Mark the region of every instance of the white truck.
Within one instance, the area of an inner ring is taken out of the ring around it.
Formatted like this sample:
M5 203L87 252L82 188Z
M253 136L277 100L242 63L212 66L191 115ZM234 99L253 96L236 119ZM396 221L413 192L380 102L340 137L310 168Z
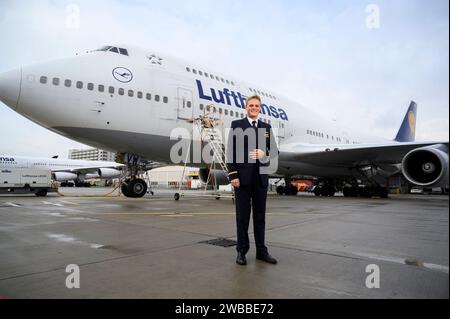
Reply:
M52 187L51 170L31 169L0 169L0 194L26 194L33 193L37 196L46 196L48 192L56 190Z

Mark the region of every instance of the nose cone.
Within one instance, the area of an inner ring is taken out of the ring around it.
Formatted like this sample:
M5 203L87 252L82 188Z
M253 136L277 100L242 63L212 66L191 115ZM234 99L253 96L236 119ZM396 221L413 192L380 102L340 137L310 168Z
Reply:
M16 110L20 94L21 85L22 69L18 68L4 73L0 73L0 100L11 108Z

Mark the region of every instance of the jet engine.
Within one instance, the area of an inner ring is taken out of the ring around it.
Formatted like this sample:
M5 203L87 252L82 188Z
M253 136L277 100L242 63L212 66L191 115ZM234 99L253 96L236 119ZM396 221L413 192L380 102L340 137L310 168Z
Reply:
M54 180L61 182L62 181L77 180L78 178L77 174L68 172L53 172Z
M449 177L449 165L448 148L442 144L437 144L439 145L428 146L415 149L405 155L402 161L402 172L406 179L415 184L421 186L435 187L448 185Z
M210 182L212 179L212 181L216 180L217 181L217 185L227 185L230 183L227 175L225 171L215 169L211 170L209 168L202 168L200 169L199 170L199 177L202 183L206 183L208 178L208 175L211 171Z
M98 171L98 175L102 178L115 178L120 177L121 173L121 171L116 169L108 168L99 168Z

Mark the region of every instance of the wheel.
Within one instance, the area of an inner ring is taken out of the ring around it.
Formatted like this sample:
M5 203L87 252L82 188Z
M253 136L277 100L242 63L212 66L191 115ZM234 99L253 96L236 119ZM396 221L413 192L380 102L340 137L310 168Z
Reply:
M134 179L129 182L127 187L128 189L129 197L140 198L138 197L143 197L146 193L147 189L147 185L145 181L141 179L137 178L139 179Z
M45 197L47 195L47 191L46 189L42 189L35 193L36 196L41 197Z
M276 192L280 195L283 195L285 192L285 187L283 186L279 186L276 188Z
M174 196L174 198L177 202L180 198L180 194L179 193L175 193Z
M317 186L316 188L315 186L314 192L315 196L321 196L322 194L322 188L321 186Z
M285 193L286 191L286 195L296 196L298 192L298 191L297 187L291 184L289 184L286 188Z
M351 195L351 187L345 186L342 191L343 192L343 196L346 197L350 197Z
M128 184L122 183L121 187L121 191L124 196L129 197L130 197L128 190Z
M335 190L333 186L327 186L325 187L324 187L323 191L323 195L327 196L332 197L335 195Z

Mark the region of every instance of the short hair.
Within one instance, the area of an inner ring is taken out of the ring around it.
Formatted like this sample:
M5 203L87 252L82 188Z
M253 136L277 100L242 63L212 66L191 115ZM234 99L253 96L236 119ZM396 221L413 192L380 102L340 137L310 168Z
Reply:
M261 104L261 99L259 95L253 95L246 98L246 106L247 106L250 100L255 99L257 99Z

